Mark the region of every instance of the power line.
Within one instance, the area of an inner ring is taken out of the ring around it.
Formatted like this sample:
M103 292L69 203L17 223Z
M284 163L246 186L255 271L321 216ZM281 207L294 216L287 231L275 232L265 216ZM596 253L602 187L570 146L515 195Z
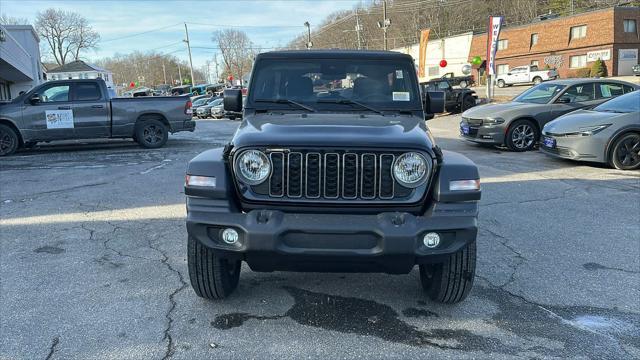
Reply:
M304 26L298 25L240 25L218 24L212 24L193 22L187 22L187 24L194 25L206 26L210 27L233 28L300 28Z
M120 40L138 36L158 31L170 28L178 25L182 25L182 23L176 23L178 24L174 24L159 28L153 29L146 31L132 34L116 38L109 39L105 40L101 40L102 43L107 42L117 41Z

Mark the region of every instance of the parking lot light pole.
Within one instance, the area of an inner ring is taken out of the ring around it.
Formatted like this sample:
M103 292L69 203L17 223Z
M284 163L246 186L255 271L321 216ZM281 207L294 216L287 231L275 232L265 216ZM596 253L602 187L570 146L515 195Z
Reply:
M191 86L195 86L194 81L193 65L192 61L192 57L191 52L190 43L187 25L188 24L184 23L185 26L186 40L184 40L187 44L189 56L190 68L191 82Z

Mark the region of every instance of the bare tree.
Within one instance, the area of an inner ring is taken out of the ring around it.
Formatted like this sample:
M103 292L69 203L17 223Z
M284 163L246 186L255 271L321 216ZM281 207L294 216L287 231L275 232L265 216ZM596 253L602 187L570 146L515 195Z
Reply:
M35 27L39 35L47 41L50 51L58 65L64 65L71 56L76 61L83 51L96 48L100 37L98 33L94 31L85 18L76 13L59 10L51 8L37 14Z
M7 15L3 13L1 14L0 15L0 24L5 25L25 25L29 24L28 20L24 18L17 18L10 16Z
M245 74L252 66L254 58L259 51L251 41L245 32L233 29L226 29L214 32L212 40L217 43L223 58L224 71L223 75L226 77L229 75L235 75L242 81Z

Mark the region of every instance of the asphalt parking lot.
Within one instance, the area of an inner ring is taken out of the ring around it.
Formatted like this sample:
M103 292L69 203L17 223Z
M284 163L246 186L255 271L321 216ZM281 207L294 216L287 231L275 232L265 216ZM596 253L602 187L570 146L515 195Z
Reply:
M93 142L86 144L48 144L0 160L0 359L101 359L380 358L582 358L621 359L640 358L640 172L621 172L601 166L552 159L538 152L518 153L466 144L457 138L459 115L438 117L428 123L442 148L464 153L480 166L483 192L479 222L477 279L469 299L452 307L431 302L422 294L417 271L402 276L373 274L253 273L244 265L238 290L224 302L209 302L197 297L188 284L184 196L182 187L186 162L203 150L225 144L240 123L223 120L198 121L196 132L172 135L166 147L156 150L143 150L130 141Z

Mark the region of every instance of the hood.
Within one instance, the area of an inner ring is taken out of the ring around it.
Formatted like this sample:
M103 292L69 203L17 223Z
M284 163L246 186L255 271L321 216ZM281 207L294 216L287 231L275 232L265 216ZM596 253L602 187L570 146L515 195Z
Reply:
M601 112L589 110L578 110L562 116L546 124L543 129L543 132L555 134L560 134L576 132L580 130L580 128L584 127L616 123L616 118L621 117L628 116L628 113Z
M462 115L463 117L481 119L488 117L504 117L513 112L529 111L538 108L544 108L548 107L548 104L536 104L517 102L507 102L509 103L489 104L477 106L465 111Z
M433 141L424 121L408 115L391 115L331 114L275 114L267 113L247 116L237 131L232 142L235 147L268 146L290 146L331 148L358 147L391 148L396 149L407 148L430 151L433 145Z

